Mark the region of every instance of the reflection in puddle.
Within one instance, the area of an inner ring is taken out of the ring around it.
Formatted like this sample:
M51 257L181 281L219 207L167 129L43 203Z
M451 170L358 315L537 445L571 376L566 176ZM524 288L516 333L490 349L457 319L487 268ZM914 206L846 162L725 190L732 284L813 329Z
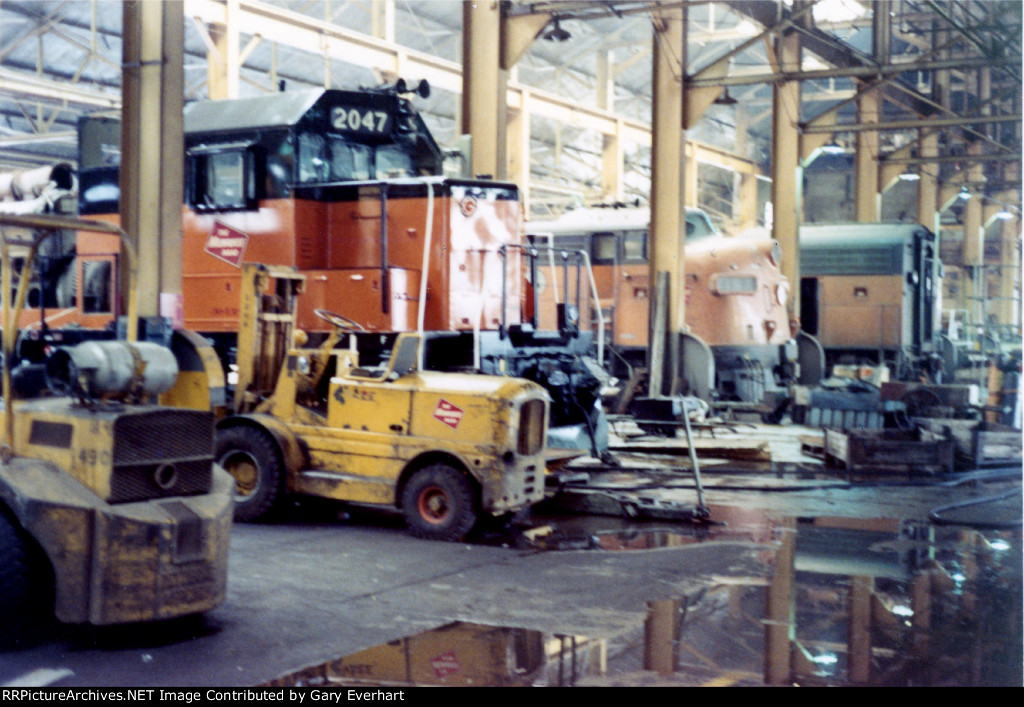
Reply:
M684 596L651 603L647 620L626 633L610 636L564 636L520 628L454 623L281 677L273 685L371 685L580 686L733 685L1020 686L1022 682L1021 530L995 531L885 519L825 518L777 519L757 510L720 507L712 515L719 523L704 526L632 524L617 518L576 517L550 521L551 532L533 537L531 546L544 550L646 550L717 541L757 544L771 579L751 577L712 580Z
M455 622L434 630L397 640L332 661L289 674L267 684L272 687L340 685L391 686L562 686L575 684L582 675L603 673L606 641L593 641L583 637L545 634L540 631L498 627L462 622Z

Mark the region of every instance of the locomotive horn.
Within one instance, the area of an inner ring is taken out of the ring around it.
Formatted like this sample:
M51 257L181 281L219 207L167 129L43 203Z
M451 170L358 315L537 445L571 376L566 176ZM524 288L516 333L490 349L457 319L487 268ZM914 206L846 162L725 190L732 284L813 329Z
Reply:
M398 78L394 85L394 89L398 94L415 93L424 99L429 97L430 93L430 87L427 79L421 79L416 82L414 86L404 79Z

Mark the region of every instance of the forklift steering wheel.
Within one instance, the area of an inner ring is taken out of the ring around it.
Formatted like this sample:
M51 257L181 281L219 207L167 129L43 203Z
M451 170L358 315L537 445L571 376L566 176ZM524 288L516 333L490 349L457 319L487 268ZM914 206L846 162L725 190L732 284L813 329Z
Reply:
M365 331L364 327L355 321L333 312L322 309L315 309L314 314L325 321L343 331Z

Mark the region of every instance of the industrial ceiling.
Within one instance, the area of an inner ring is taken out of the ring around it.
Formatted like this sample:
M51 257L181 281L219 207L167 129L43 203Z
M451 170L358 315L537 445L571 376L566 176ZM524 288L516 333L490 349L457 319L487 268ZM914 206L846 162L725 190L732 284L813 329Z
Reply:
M652 7L685 7L687 14L686 79L691 87L719 87L718 97L686 136L752 161L766 175L771 162L772 86L785 77L773 64L772 33L784 28L801 32L802 48L800 125L806 134L825 129L835 143L851 145L858 130L855 96L869 86L882 88L880 145L883 159L915 141L922 126L941 131L941 159L921 166L946 181L967 168L967 145L981 143L970 159L983 161L986 187L1003 194L1020 183L1021 131L1021 3L1017 0L863 0L684 2L576 2L512 2L505 5L506 16L545 15L550 20L516 65L509 82L646 125L651 118ZM76 159L75 124L80 115L118 112L121 98L121 3L92 0L6 0L0 3L0 172ZM393 37L377 22L382 1L232 0L248 18L241 35L240 95L325 84L338 88L377 84L388 68L373 65L372 54L339 57L321 47L295 46L288 23L326 35L367 36L403 55L432 57L442 69L457 72L461 58L461 3L457 0L399 0L386 6L394 13ZM531 121L531 178L536 192L586 200L600 194L602 136L578 125L541 118ZM184 0L186 101L205 99L209 42L204 22L225 0ZM442 144L454 145L459 132L458 93L436 84L430 98L416 101ZM626 197L644 197L649 188L650 148L639 145L625 149ZM613 76L612 99L600 107L601 76ZM890 22L877 23L874 12L888 11ZM902 150L900 159L913 160L913 151ZM825 115L834 126L819 126Z

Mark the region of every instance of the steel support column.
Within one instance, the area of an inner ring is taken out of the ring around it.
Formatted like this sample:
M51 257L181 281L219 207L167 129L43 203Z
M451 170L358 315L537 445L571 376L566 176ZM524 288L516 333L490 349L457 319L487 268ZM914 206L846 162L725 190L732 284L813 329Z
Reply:
M683 259L684 219L682 214L683 194L683 100L682 79L685 69L685 15L683 9L657 9L653 15L654 36L652 136L652 155L650 256L650 283L657 283L659 273L668 273L667 304L667 341L676 341L685 324L685 300L679 294L684 291L685 269ZM651 337L649 357L650 396L662 395L666 371L678 371L678 359L670 353L668 357L661 356L664 342Z
M1019 216L1003 221L999 231L1000 243L1000 275L998 321L1002 324L1019 328L1021 324L1021 244L1020 240L1021 228L1021 220Z
M856 135L855 170L856 191L855 196L855 214L857 222L875 222L879 220L879 137L876 131L860 131ZM857 123L866 124L878 123L880 94L875 90L860 93L857 103Z
M918 182L917 209L917 221L937 234L939 233L938 188L938 165L924 162L918 171L920 178ZM938 156L938 133L933 131L921 136L919 142L919 154L921 158L926 160Z
M506 94L507 74L500 66L501 44L501 14L500 3L494 0L463 3L463 63L462 118L463 131L472 136L472 149L471 166L473 175L490 175L498 179L507 178L505 137L507 105Z
M623 178L624 158L622 142L618 133L611 135L602 135L602 199L611 202L619 202L623 200L624 196Z
M623 197L623 153L620 135L622 121L616 121L614 134L602 134L602 200L609 202L620 202ZM614 113L614 81L615 77L614 52L610 50L598 52L597 81L597 105L599 109Z
M750 174L736 173L734 180L734 206L735 222L737 231L757 228L758 190L758 180L756 175Z
M371 33L373 37L392 43L395 42L395 0L371 0L371 5L370 9L371 17Z
M178 324L181 316L181 206L183 202L183 77L184 15L181 1L169 0L165 2L123 3L123 65L120 201L121 222L125 231L136 240L138 257L138 309L140 316L168 315Z
M800 166L800 99L801 89L799 81L778 81L773 87L772 146L772 200L773 212L772 235L782 248L782 270L791 285L788 306L791 318L798 318L800 310L800 272L798 238L799 226L802 216L802 170ZM797 70L800 65L800 35L791 29L775 41L774 62L782 72Z
M508 163L508 178L519 185L520 193L525 212L528 216L530 212L530 165L532 152L530 146L531 119L530 106L531 95L529 91L524 89L521 96L521 103L517 109L509 109L506 128Z
M966 201L963 210L963 253L962 262L967 268L961 290L962 308L967 310L971 323L978 324L984 322L984 314L981 308L981 302L976 299L987 289L983 267L984 263L984 231L982 227L982 200L979 194L975 194ZM983 163L975 162L968 169L968 181L976 183L984 179ZM980 154L982 147L981 142L975 142L968 145L968 155ZM968 284L968 279L973 281Z
M239 86L240 64L239 57L240 43L238 27L234 20L239 16L239 0L227 0L224 11L225 23L212 23L208 26L200 26L200 32L207 46L207 98L214 100L239 98Z

